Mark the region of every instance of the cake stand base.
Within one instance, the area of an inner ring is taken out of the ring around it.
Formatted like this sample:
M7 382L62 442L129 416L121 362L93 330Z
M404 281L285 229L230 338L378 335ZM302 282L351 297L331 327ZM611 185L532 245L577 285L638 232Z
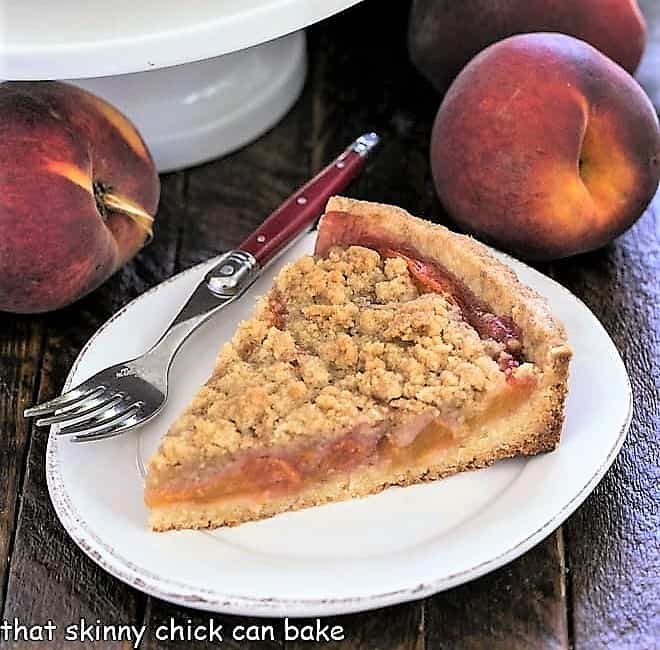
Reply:
M159 171L164 172L194 165L226 154L248 143L269 129L283 117L301 93L306 75L306 53L304 32L299 32L244 50L214 58L172 67L116 76L71 80L76 84L106 99L125 113L136 125L150 149Z

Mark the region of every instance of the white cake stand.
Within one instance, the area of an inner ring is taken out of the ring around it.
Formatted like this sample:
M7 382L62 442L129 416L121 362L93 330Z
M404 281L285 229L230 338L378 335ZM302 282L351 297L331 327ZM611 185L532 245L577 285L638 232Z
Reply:
M305 41L303 29L360 1L358 0L117 0L58 0L52 3L41 0L0 0L0 80L67 79L96 93L117 106L133 120L149 145L160 172L192 165L228 153L260 135L283 116L302 91L306 69Z

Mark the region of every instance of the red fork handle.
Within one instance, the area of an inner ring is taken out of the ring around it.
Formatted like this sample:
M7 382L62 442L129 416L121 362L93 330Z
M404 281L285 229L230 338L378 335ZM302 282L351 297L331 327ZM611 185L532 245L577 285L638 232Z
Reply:
M262 267L299 235L312 226L316 219L322 212L329 198L342 190L358 175L365 165L367 156L380 140L374 132L361 136L336 159L312 179L300 188L270 215L257 230L250 235L238 248L251 254Z

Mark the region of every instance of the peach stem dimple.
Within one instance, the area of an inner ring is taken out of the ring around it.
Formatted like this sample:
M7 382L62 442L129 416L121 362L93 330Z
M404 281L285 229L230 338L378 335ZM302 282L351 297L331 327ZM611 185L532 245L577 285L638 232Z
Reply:
M138 226L146 232L147 236L147 244L153 237L153 226L154 218L133 201L122 195L115 193L110 189L105 189L99 194L98 199L102 206L108 209L125 215L132 219Z

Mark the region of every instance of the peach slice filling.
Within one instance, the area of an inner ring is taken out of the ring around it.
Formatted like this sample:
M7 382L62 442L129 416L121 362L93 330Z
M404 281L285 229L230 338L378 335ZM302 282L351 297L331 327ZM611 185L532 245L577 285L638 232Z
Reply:
M293 450L288 448L251 450L239 454L231 461L207 466L192 479L190 472L181 471L159 486L147 486L145 490L145 504L151 508L186 502L201 504L241 498L261 502L265 497L294 496L335 477L350 477L351 472L369 467L388 469L404 469L427 465L436 457L453 448L460 446L470 435L487 427L490 422L513 412L528 398L535 385L534 378L508 383L495 394L481 413L461 425L449 422L428 413L417 416L401 424L385 422L370 426L360 425L332 440L305 445Z
M413 277L424 291L442 292L458 305L466 321L472 325L482 338L491 338L503 344L506 350L499 358L500 367L507 376L507 382L492 395L481 412L460 425L428 412L397 423L386 421L371 425L361 424L331 440L322 440L293 449L272 447L245 451L228 460L212 462L201 468L175 467L159 485L146 485L145 500L150 509L185 502L200 504L250 498L259 503L268 497L294 496L334 478L349 478L352 472L369 468L395 470L427 466L434 458L453 448L460 446L469 436L486 429L491 422L512 413L527 400L536 383L532 375L522 379L516 378L512 371L523 361L520 329L509 318L496 315L482 303L457 279L437 264L420 259L410 252L388 247L372 238L356 238L354 232L350 244L371 245L385 257L398 256L404 258ZM286 305L272 303L277 328L286 328Z

